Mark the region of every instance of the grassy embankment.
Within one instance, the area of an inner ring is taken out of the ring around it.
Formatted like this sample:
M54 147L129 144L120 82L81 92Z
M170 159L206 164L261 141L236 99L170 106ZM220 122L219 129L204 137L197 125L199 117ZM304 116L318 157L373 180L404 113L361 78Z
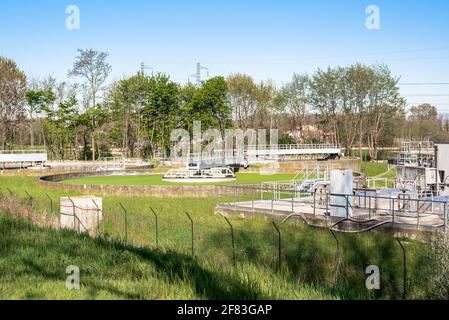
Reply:
M237 265L233 265L230 229L222 217L212 214L215 203L223 200L216 197L164 199L148 197L107 197L103 198L105 219L101 225L102 237L93 238L68 231L61 231L29 225L26 221L2 214L0 218L0 298L89 299L99 298L186 299L244 298L305 299L332 299L401 298L402 270L401 250L393 238L383 235L339 235L342 255L336 255L336 242L327 230L310 228L301 223L282 225L282 271L277 269L277 235L270 221L260 218L243 219L230 218L234 227ZM25 190L32 196L33 212L43 215L50 210L46 192L54 201L54 212L48 215L57 221L57 198L68 195L58 190L41 190L34 178L18 177L0 177L2 201L13 198L19 208L31 205ZM410 297L425 297L425 264L424 245L410 240L407 244L409 277L413 280ZM382 280L381 290L373 295L365 289L365 268L372 264L380 266ZM65 288L65 268L69 265L78 265L81 271L81 291L70 291ZM195 259L191 257L190 225L184 211L189 211L195 223ZM159 248L155 246L155 226L150 207L155 208L159 214ZM125 222L123 213L119 207L119 201L128 209L128 245L124 244ZM12 196L5 188L12 190Z

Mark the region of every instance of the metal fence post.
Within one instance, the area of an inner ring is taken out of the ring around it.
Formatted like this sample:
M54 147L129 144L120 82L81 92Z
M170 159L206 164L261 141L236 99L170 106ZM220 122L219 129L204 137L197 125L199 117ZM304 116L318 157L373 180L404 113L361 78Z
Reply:
M348 195L345 195L345 200L346 200L345 204L346 216L347 219L349 216L349 199Z
M91 199L94 204L96 208L97 222L96 234L98 235L99 234L100 226L99 214L100 210L98 205L97 204L94 199Z
M29 199L29 205L32 206L33 197L25 190L24 190Z
M194 223L191 217L188 212L185 212L186 216L187 216L191 223L191 249L192 257L194 257Z
M292 193L291 206L291 212L294 213L294 193Z
M29 227L31 227L32 219L32 212L33 201L33 197L25 190L24 190L27 195L29 199L28 200L28 207L29 205L28 212L28 216L27 214L28 221L30 225Z
M369 196L368 200L369 198L369 219L371 219L372 213L371 200L371 196Z
M316 191L314 191L313 196L313 215L316 216Z
M159 246L158 233L158 217L154 209L152 208L150 208L155 218L155 234L156 244L157 248Z
M332 229L329 229L332 235L336 242L336 265L337 263L336 268L334 282L336 284L339 272L340 258L340 246L338 238Z
M252 211L254 214L255 210L254 204L255 200L255 196L257 192L257 188L255 191L253 189L252 196Z
M8 187L6 187L6 188L12 197L13 196L14 196L13 190L12 192L11 189Z
M448 202L445 202L444 205L444 232L447 232L447 228L448 212Z
M119 202L119 204L124 212L125 230L125 243L127 246L128 242L128 224L127 211L124 206L123 206L121 202Z
M281 240L281 234L280 230L274 221L272 221L272 223L278 234L278 269L280 272L282 264L281 261L281 245L282 247Z
M236 265L235 245L234 236L234 230L232 225L226 216L223 216L226 221L230 227L231 231L231 242L232 246L233 260L234 265Z
M418 198L417 203L417 228L419 231L420 221L420 201Z
M72 197L68 197L69 201L72 203L73 213L73 229L76 230L76 207L74 201L70 198Z
M392 221L394 225L395 222L395 200L396 199L392 198L392 203L391 201L392 205Z
M50 202L50 212L53 213L53 201L51 197L46 193L45 194L49 200Z
M404 247L399 238L396 238L396 239L400 246L403 252L403 299L405 300L407 296L407 275L406 256L406 252Z

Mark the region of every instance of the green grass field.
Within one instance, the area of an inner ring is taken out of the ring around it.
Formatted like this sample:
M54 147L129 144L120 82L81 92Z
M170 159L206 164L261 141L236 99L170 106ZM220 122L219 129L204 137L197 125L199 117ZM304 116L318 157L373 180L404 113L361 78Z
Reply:
M66 180L62 182L74 184L111 185L136 185L134 186L143 185L198 185L198 183L179 183L167 182L162 180L162 175L132 175L128 176L110 176L90 177ZM263 182L282 181L287 181L291 180L296 176L293 174L276 174L270 175L255 173L236 173L237 181L214 183L199 183L202 184L254 184Z
M57 222L59 197L70 195L61 190L46 190L37 185L37 179L28 177L0 177L0 202L4 211L0 215L0 299L177 299L379 299L401 299L403 278L401 249L391 235L381 234L338 235L342 252L337 256L336 242L328 230L310 227L300 222L281 225L282 239L282 267L278 270L278 236L270 220L260 217L247 218L231 217L235 235L236 265L233 265L230 229L224 218L213 213L216 203L230 200L213 195L203 198L169 198L110 196L103 196L104 219L100 227L101 237L93 238L68 231L50 229L28 224L26 214L19 220L17 212L12 212L3 204L9 201L14 204L13 208L31 207L36 215L48 216ZM409 289L409 298L426 298L426 246L416 241L406 241L408 277L412 285ZM366 266L378 265L381 271L381 290L374 293L365 290ZM78 265L81 271L81 290L70 291L65 288L65 268L70 265ZM194 223L194 259L191 255L190 225L184 211L190 212ZM158 213L159 246L156 247L155 220L149 208L154 208ZM126 223L124 213L118 203L124 204L128 212ZM125 224L127 228L128 239L125 245ZM50 197L53 201L53 212L50 212Z

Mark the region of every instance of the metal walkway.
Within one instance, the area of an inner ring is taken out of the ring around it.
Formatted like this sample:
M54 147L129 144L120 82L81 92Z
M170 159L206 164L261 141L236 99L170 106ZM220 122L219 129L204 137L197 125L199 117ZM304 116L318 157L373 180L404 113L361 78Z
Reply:
M331 144L305 144L301 145L295 144L283 144L281 145L269 145L265 146L249 145L244 146L242 149L226 150L220 150L204 151L201 153L191 153L189 157L189 161L196 162L201 162L208 163L212 166L235 165L239 165L245 162L250 164L267 161L275 161L287 156L305 156L316 157L321 156L325 158L332 156L339 156L342 154L342 150L340 146ZM186 161L186 158L181 157L177 160Z
M27 163L36 164L34 163L44 164L48 160L47 156L47 152L44 150L2 150L0 153L0 163L4 168L7 163L12 164L17 164L22 165L23 163Z

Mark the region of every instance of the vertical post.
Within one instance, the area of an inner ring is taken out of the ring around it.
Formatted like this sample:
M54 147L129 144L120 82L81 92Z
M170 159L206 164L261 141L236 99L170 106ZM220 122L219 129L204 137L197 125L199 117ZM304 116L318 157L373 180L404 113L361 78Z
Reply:
M230 227L231 231L231 241L232 247L233 259L234 267L236 264L235 245L234 238L234 232L232 224L230 222L226 216L223 216L226 221Z
M340 258L340 246L338 238L332 229L328 229L331 233L336 242L336 259L335 257L336 263L336 269L335 273L334 284L336 284L339 272Z
M417 199L417 228L419 231L420 221L420 201L421 200Z
M96 208L97 222L97 230L96 232L98 236L99 233L100 225L99 214L100 210L98 205L97 204L94 199L91 199L94 204Z
M435 191L436 196L438 196L440 191L439 188L440 187L439 182L440 179L439 179L438 156L438 146L434 146L435 156L434 155L435 161L435 169L436 189L436 193Z
M236 186L232 187L234 188L234 211L236 211L237 205L237 188Z
M316 216L316 192L314 189L313 198L313 215Z
M280 272L281 268L281 244L281 234L280 230L274 221L272 221L272 223L278 234L278 269Z
M29 205L32 206L33 197L25 190L24 190L29 199L28 199L29 201Z
M406 256L406 252L404 247L399 238L396 238L396 239L400 246L402 250L403 254L403 299L405 300L407 296L407 275Z
M51 197L46 193L45 194L49 200L50 202L50 212L53 213L53 201Z
M369 219L371 219L372 212L371 205L371 196L369 196L368 200L369 198Z
M345 202L346 218L350 217L349 216L349 202L348 195L344 195L346 201Z
M292 192L291 207L291 212L294 213L294 193Z
M188 212L185 212L186 216L187 216L191 223L191 252L193 258L194 256L194 224L192 219Z
M444 232L447 232L447 228L448 212L448 202L445 202L444 205Z
M13 195L14 197L14 194L10 188L8 187L6 187L6 188L12 197Z
M255 208L254 208L255 196L257 192L257 188L255 191L253 188L252 197L252 211L254 214Z
M128 222L127 211L124 206L123 206L121 202L119 202L119 204L124 212L125 231L125 243L127 246L128 242Z
M75 231L76 225L76 210L74 201L69 197L68 198L71 203L72 203L73 213L73 228ZM80 231L79 229L78 231Z
M241 190L238 186L237 188L237 202L240 202L241 194Z
M155 236L156 244L157 248L159 246L158 235L158 217L154 209L153 211L153 208L150 208L155 218Z
M392 212L392 221L394 225L395 222L395 200L393 197L391 202Z
M367 195L367 191L365 188L364 193L364 208L366 211L366 203Z

